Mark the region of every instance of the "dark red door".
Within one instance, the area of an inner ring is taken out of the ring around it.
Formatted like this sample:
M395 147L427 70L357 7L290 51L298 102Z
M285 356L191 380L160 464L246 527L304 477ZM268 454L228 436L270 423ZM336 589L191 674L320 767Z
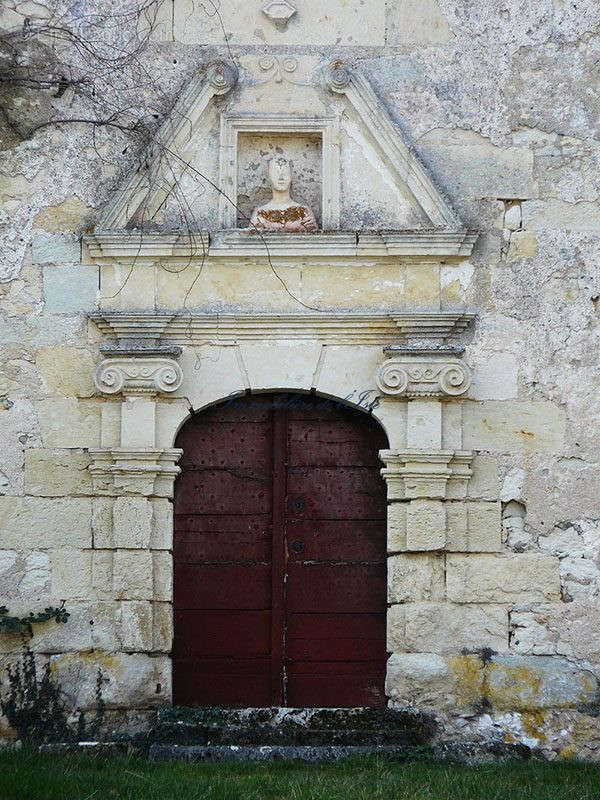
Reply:
M252 395L210 409L187 421L175 443L184 450L175 493L174 577L175 631L173 658L175 704L232 707L281 705L286 706L376 706L384 704L386 585L386 499L377 452L388 445L382 429L365 414L319 398L297 395Z

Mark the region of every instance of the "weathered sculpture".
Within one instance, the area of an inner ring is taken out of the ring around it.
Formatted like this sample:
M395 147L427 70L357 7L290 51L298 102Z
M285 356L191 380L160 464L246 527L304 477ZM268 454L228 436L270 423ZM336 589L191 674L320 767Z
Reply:
M272 187L273 195L271 200L253 211L249 228L265 231L303 232L313 232L317 230L317 224L314 214L309 206L292 199L290 193L292 178L291 162L283 156L277 156L269 161L268 170L268 176Z

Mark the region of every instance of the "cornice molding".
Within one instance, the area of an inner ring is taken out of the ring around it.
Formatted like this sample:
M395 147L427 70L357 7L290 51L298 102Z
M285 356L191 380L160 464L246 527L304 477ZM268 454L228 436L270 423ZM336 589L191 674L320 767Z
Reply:
M421 498L436 499L461 499L466 497L468 484L472 474L471 465L473 458L473 451L433 450L410 449L403 451L382 450L379 455L385 466L381 471L388 487L388 500L404 500Z
M324 344L385 345L409 340L442 342L464 331L475 320L475 314L464 312L448 312L414 313L398 311L385 314L332 312L296 314L240 313L209 314L203 313L180 314L153 312L118 312L104 311L91 313L89 317L109 339L118 341L119 346L127 348L129 342L134 343L142 355L144 348L153 348L163 340L173 344L196 346L203 344L232 345L248 341L289 340L315 340Z
M389 232L331 232L308 234L262 233L244 230L226 230L193 234L149 234L137 232L110 231L84 235L90 258L100 263L108 261L147 263L153 264L158 261L205 261L213 258L221 260L245 258L286 260L301 258L305 260L336 259L349 262L354 266L362 261L372 263L373 259L396 258L400 257L426 259L464 259L470 256L478 234L467 230L446 231L424 230Z
M162 450L154 449L136 449L108 448L106 449L90 449L91 463L88 468L92 478L93 489L97 495L120 496L129 494L172 498L174 481L181 470L176 463L184 452L180 449L172 448Z
M107 205L99 218L96 226L97 230L124 229L140 205L148 195L153 183L152 179L160 168L161 157L165 150L180 154L183 159L197 122L204 113L210 101L216 96L227 94L235 85L238 79L237 69L233 63L221 61L215 61L199 71L181 93L170 114L154 136L153 142L140 160L137 170Z

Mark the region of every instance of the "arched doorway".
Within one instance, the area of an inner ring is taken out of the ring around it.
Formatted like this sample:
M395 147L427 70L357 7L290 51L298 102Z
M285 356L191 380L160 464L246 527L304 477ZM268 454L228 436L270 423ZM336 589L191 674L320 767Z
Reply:
M173 676L174 702L179 705L235 707L266 706L335 707L384 706L386 591L386 494L377 453L388 446L384 431L370 416L334 401L307 395L257 394L231 400L191 417L182 428L175 444L184 450L175 490L174 559L174 619Z

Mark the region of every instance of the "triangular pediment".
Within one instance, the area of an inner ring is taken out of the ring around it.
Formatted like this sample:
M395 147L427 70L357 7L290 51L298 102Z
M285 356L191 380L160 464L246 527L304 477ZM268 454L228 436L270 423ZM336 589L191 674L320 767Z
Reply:
M314 63L300 70L296 59L264 57L254 66L246 60L240 69L219 61L198 73L182 93L134 174L108 204L96 226L96 232L137 231L171 234L185 230L214 231L246 229L252 207L266 200L265 163L274 152L289 152L294 166L293 195L312 207L322 231L432 231L458 234L464 227L366 78L359 71L338 65L320 68Z

